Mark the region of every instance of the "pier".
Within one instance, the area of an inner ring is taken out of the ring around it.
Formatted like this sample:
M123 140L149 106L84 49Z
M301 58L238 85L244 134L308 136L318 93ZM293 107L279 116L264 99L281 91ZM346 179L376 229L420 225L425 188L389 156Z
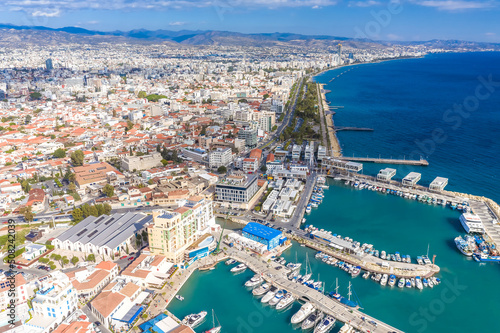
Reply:
M344 156L342 157L337 157L340 159L359 162L367 162L371 163L390 164L408 165L421 166L428 166L429 162L428 161L424 159L416 160L398 159L386 158L381 158L359 157L348 157Z
M357 309L345 305L334 299L330 298L318 291L297 283L288 280L285 276L283 270L278 270L270 264L260 258L253 257L248 254L231 248L228 251L228 256L239 262L243 263L253 271L261 276L268 282L291 293L296 299L305 300L313 303L315 307L323 312L332 316L339 322L347 323L362 332L402 332L402 331L365 314ZM376 322L376 326L369 323L370 322Z
M373 131L375 130L371 128L367 128L349 127L344 127L338 126L333 129L338 132L339 131Z

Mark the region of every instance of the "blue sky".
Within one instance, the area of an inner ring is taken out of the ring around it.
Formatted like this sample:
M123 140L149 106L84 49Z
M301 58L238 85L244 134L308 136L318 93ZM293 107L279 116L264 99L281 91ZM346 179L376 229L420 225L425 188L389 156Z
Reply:
M52 27L77 26L89 29L105 31L138 29L197 30L223 30L249 33L256 32L289 32L307 34L321 34L350 37L365 37L373 39L394 40L456 39L477 41L500 42L500 0L475 1L469 0L308 0L85 0L0 0L0 22L21 25L40 25Z

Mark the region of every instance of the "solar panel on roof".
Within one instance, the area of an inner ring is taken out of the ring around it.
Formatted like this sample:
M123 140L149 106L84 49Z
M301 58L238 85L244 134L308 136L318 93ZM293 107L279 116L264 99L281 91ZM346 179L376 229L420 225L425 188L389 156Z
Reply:
M107 217L107 215L103 215L99 217L94 223L95 224L97 224Z
M86 228L84 229L78 233L77 234L78 237L85 233L87 230Z
M90 237L89 238L95 235L98 231L99 230L95 230L86 237Z
M105 222L104 225L108 225L116 219L113 217L112 218Z

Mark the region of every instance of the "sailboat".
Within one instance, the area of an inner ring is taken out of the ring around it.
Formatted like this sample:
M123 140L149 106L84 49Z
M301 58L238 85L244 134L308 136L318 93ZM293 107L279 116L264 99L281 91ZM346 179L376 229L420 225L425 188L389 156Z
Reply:
M221 331L221 327L219 322L217 318L218 326L215 326L215 319L216 319L215 315L214 310L212 310L213 322L213 328L212 328L209 330L205 331L205 333L219 333Z

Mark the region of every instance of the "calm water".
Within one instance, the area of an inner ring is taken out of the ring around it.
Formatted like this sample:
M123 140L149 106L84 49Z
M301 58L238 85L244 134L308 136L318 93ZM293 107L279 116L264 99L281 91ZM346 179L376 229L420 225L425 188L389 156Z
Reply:
M345 155L398 157L422 155L430 161L430 167L399 167L396 178L401 178L412 169L422 173L422 184L427 184L438 175L450 178L448 189L488 196L499 202L500 140L500 86L488 99L480 101L478 108L455 129L456 116L445 112L455 104L469 101L479 83L477 77L492 74L494 80L500 81L500 53L434 54L421 59L394 61L356 66L352 70L329 83L326 88L333 91L327 95L334 105L345 105L334 117L335 123L342 126L372 127L376 130L370 133L340 132L339 136ZM435 254L437 264L442 268L439 276L443 281L439 286L421 291L381 286L360 276L354 279L341 270L314 259L314 251L295 245L283 254L288 260L304 262L307 254L316 277L325 282L327 291L334 290L336 277L340 286L339 291L345 295L349 280L366 313L408 332L500 332L500 323L497 318L500 291L496 284L500 276L500 267L496 264L479 264L461 254L455 247L453 239L463 231L458 220L459 213L443 207L428 205L405 199L364 190L357 190L332 181L330 189L326 190L323 204L306 217L309 224L374 245L377 249L411 255L413 259L429 250L430 257ZM194 312L214 310L223 327L223 332L237 333L270 332L297 332L289 323L291 316L300 306L296 303L293 308L281 313L260 304L242 284L254 274L249 271L236 275L231 274L227 265L219 264L217 269L209 272L196 272L180 292L186 299L183 303L174 299L169 309L180 318ZM346 68L325 73L317 78L318 82L326 83ZM432 132L441 130L447 138L431 145ZM365 164L365 173L375 174L385 165ZM211 327L211 318L195 330L201 333ZM341 328L338 323L334 332Z
M429 205L397 197L364 190L358 190L342 185L334 186L332 181L330 189L325 191L325 198L322 205L307 216L307 224L311 224L360 241L373 244L377 249L411 255L414 261L417 255L426 254L428 245L430 257L436 254L436 263L442 268L439 276L443 281L439 286L421 291L405 288L383 287L369 279L365 280L360 276L353 279L345 272L316 260L313 250L295 245L284 253L286 260L305 262L307 253L316 279L324 280L327 291L333 291L338 277L341 294L347 295L347 282L352 282L354 292L361 302L365 312L407 332L478 332L483 331L500 332L500 324L496 318L500 293L494 282L500 277L500 267L496 264L479 264L458 252L452 239L463 232L458 219L459 213L448 208ZM179 293L187 299L183 302L174 300L169 309L179 317L203 310L209 311L213 308L225 332L293 332L297 330L288 323L292 315L299 307L298 303L290 310L279 313L267 306L262 306L242 284L254 274L249 271L236 275L231 274L227 265L219 264L216 270L205 272L196 272ZM202 332L210 327L212 320L208 320L195 331Z
M316 82L327 83L326 89L331 90L327 97L331 104L346 106L333 116L336 125L374 128L374 132L339 132L338 136L345 156L393 157L418 159L420 155L430 162L429 167L417 167L399 166L396 178L401 179L410 171L422 172L421 184L429 184L436 176L449 177L449 185L447 189L488 196L500 202L500 175L500 83L488 97L475 96L476 87L480 86L479 76L486 78L491 75L494 82L500 82L500 53L466 53L462 54L437 54L418 59L397 60L373 64L366 64L333 70L316 77ZM364 173L374 175L386 165L364 163ZM469 105L461 111L454 111L454 104L463 105ZM335 77L349 68L353 69L337 78ZM480 87L479 94L490 92ZM469 104L479 101L477 105Z

